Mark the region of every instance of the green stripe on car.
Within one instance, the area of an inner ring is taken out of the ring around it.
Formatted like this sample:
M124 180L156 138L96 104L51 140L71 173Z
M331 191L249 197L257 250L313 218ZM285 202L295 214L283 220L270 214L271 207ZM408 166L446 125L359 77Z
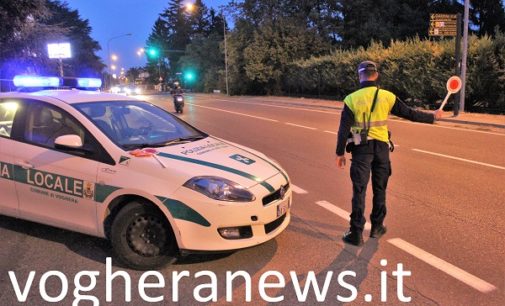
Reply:
M197 164L217 169L235 174L239 175L246 178L256 181L264 187L270 192L274 192L275 190L271 185L264 181L262 179L242 171L236 169L221 165L213 163L181 156L161 152L157 155L164 157L173 159Z
M174 218L184 220L198 224L209 228L211 224L201 215L190 207L183 203L179 201L159 196L157 197L167 208L170 212Z
M95 184L95 201L98 202L103 203L108 196L121 188L113 186L107 185Z

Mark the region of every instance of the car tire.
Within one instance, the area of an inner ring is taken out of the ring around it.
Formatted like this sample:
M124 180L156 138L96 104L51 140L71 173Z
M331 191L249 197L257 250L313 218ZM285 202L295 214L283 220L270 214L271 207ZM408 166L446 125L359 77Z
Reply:
M114 251L118 259L128 267L139 270L148 270L155 269L175 261L177 252L177 245L176 240L170 225L163 214L157 209L148 204L137 201L134 201L129 203L120 210L112 222L110 239Z

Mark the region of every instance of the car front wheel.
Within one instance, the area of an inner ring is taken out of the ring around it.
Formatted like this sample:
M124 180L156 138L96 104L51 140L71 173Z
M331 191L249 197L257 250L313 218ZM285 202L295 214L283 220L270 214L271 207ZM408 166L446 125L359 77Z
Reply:
M170 225L161 212L148 204L135 201L129 203L119 211L112 224L111 231L111 244L119 260L129 267L140 270L144 270L155 269L172 262L176 260L176 241Z

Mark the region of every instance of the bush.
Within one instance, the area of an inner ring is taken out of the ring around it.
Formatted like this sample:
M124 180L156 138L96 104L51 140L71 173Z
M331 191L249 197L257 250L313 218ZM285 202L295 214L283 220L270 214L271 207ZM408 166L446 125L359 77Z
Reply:
M455 45L454 40L431 41L416 38L406 41L393 41L387 48L379 43L372 43L368 49L345 50L337 50L329 55L294 62L289 65L283 80L285 92L289 94L316 95L335 96L340 99L358 88L356 67L362 60L372 60L378 63L381 74L380 81L382 87L390 90L404 100L411 101L412 105L429 107L445 97L446 93L445 84L448 78L454 74L455 63L454 52ZM469 43L466 96L466 110L484 112L505 113L505 37L504 33L498 33L494 39L485 36L481 38L471 37Z

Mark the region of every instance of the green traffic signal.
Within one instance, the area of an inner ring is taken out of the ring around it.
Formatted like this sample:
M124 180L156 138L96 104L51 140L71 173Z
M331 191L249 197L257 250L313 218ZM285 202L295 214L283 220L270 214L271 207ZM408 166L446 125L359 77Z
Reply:
M153 58L158 56L158 49L152 47L147 50L147 52L148 56Z
M188 71L184 73L184 79L187 81L193 81L195 78L195 74L193 72L189 71Z

